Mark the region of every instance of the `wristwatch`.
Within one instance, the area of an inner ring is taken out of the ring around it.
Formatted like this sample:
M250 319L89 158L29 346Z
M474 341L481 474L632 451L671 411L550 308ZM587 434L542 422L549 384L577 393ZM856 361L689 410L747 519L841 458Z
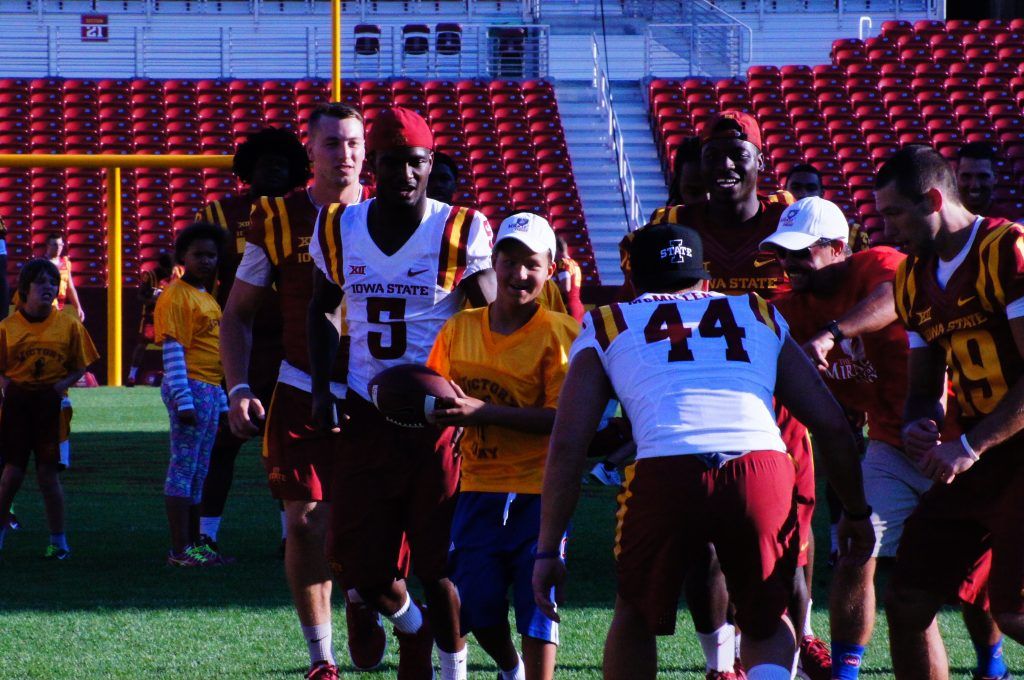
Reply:
M833 320L827 324L826 328L832 336L836 342L840 342L845 339L846 336L841 331L837 320Z

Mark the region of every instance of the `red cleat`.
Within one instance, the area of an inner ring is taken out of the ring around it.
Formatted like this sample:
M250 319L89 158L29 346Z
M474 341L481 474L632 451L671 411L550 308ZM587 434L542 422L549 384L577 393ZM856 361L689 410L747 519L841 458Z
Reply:
M832 674L832 659L828 646L821 640L813 636L804 636L799 643L799 654L800 660L798 672L798 677L803 677L812 680L831 680Z
M424 615L422 627L416 633L410 634L402 633L396 630L395 634L399 642L399 660L397 672L397 680L433 680L434 676L433 661L433 652L434 640L426 615L426 608L421 606L421 610Z
M305 680L340 680L340 675L337 666L328 662L324 661L313 665L305 676Z
M346 592L346 618L348 637L348 648L350 657L354 666L360 670L371 670L378 667L382 662L385 655L387 644L387 638L380 614L365 604L350 601Z

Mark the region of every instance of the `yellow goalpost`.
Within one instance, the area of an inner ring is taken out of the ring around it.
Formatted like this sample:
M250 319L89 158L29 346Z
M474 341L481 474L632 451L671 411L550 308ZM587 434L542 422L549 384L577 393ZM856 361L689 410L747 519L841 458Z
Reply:
M107 385L121 387L123 330L122 317L122 235L121 170L140 168L231 169L233 159L232 155L189 155L167 154L160 155L72 154L0 154L0 167L13 168L75 168L106 169L107 255ZM341 101L341 0L332 0L332 101Z

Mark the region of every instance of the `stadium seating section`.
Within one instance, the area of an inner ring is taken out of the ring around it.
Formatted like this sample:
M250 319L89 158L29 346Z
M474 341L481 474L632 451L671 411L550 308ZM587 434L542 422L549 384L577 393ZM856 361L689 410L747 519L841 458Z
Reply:
M310 110L329 99L329 84L321 81L165 80L0 79L0 153L141 154L230 154L248 133L270 125L302 131ZM420 80L345 81L342 100L360 107L369 122L384 107L397 103L428 116L438 148L454 158L461 170L455 203L479 207L494 224L515 210L543 213L566 239L589 284L598 281L552 85L546 81ZM105 286L105 187L103 170L1 168L0 173L0 213L8 227L9 272L13 274L28 257L39 254L46 234L65 229L77 286ZM229 170L139 170L123 172L124 282L133 286L142 267L170 248L175 231L191 221L203 203L239 191Z
M1024 175L1024 20L884 22L879 36L865 40L843 39L833 42L831 64L814 66L753 66L745 79L712 80L701 78L649 82L650 115L663 165L668 170L671 153L682 138L694 134L708 117L720 110L739 109L755 114L762 126L767 171L762 177L763 189L775 189L795 164L809 162L822 172L826 197L840 205L850 218L862 222L874 242L883 241L882 220L875 210L871 186L876 168L899 146L910 143L932 144L950 159L963 142L986 141L1001 149L997 196L1024 214L1018 187Z

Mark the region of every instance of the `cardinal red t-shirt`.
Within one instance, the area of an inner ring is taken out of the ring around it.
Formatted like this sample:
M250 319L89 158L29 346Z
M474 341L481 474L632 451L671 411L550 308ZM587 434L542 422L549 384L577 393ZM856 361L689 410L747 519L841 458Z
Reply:
M902 448L900 431L903 423L903 412L907 389L908 340L904 326L897 320L879 331L843 341L835 346L828 355L829 369L822 375L832 393L846 409L867 415L869 437ZM906 256L890 247L876 247L851 255L846 261L833 266L840 267L839 283L831 294L823 296L808 292L788 291L773 301L789 324L792 338L802 345L832 321L841 317L880 285L894 280L898 266Z

